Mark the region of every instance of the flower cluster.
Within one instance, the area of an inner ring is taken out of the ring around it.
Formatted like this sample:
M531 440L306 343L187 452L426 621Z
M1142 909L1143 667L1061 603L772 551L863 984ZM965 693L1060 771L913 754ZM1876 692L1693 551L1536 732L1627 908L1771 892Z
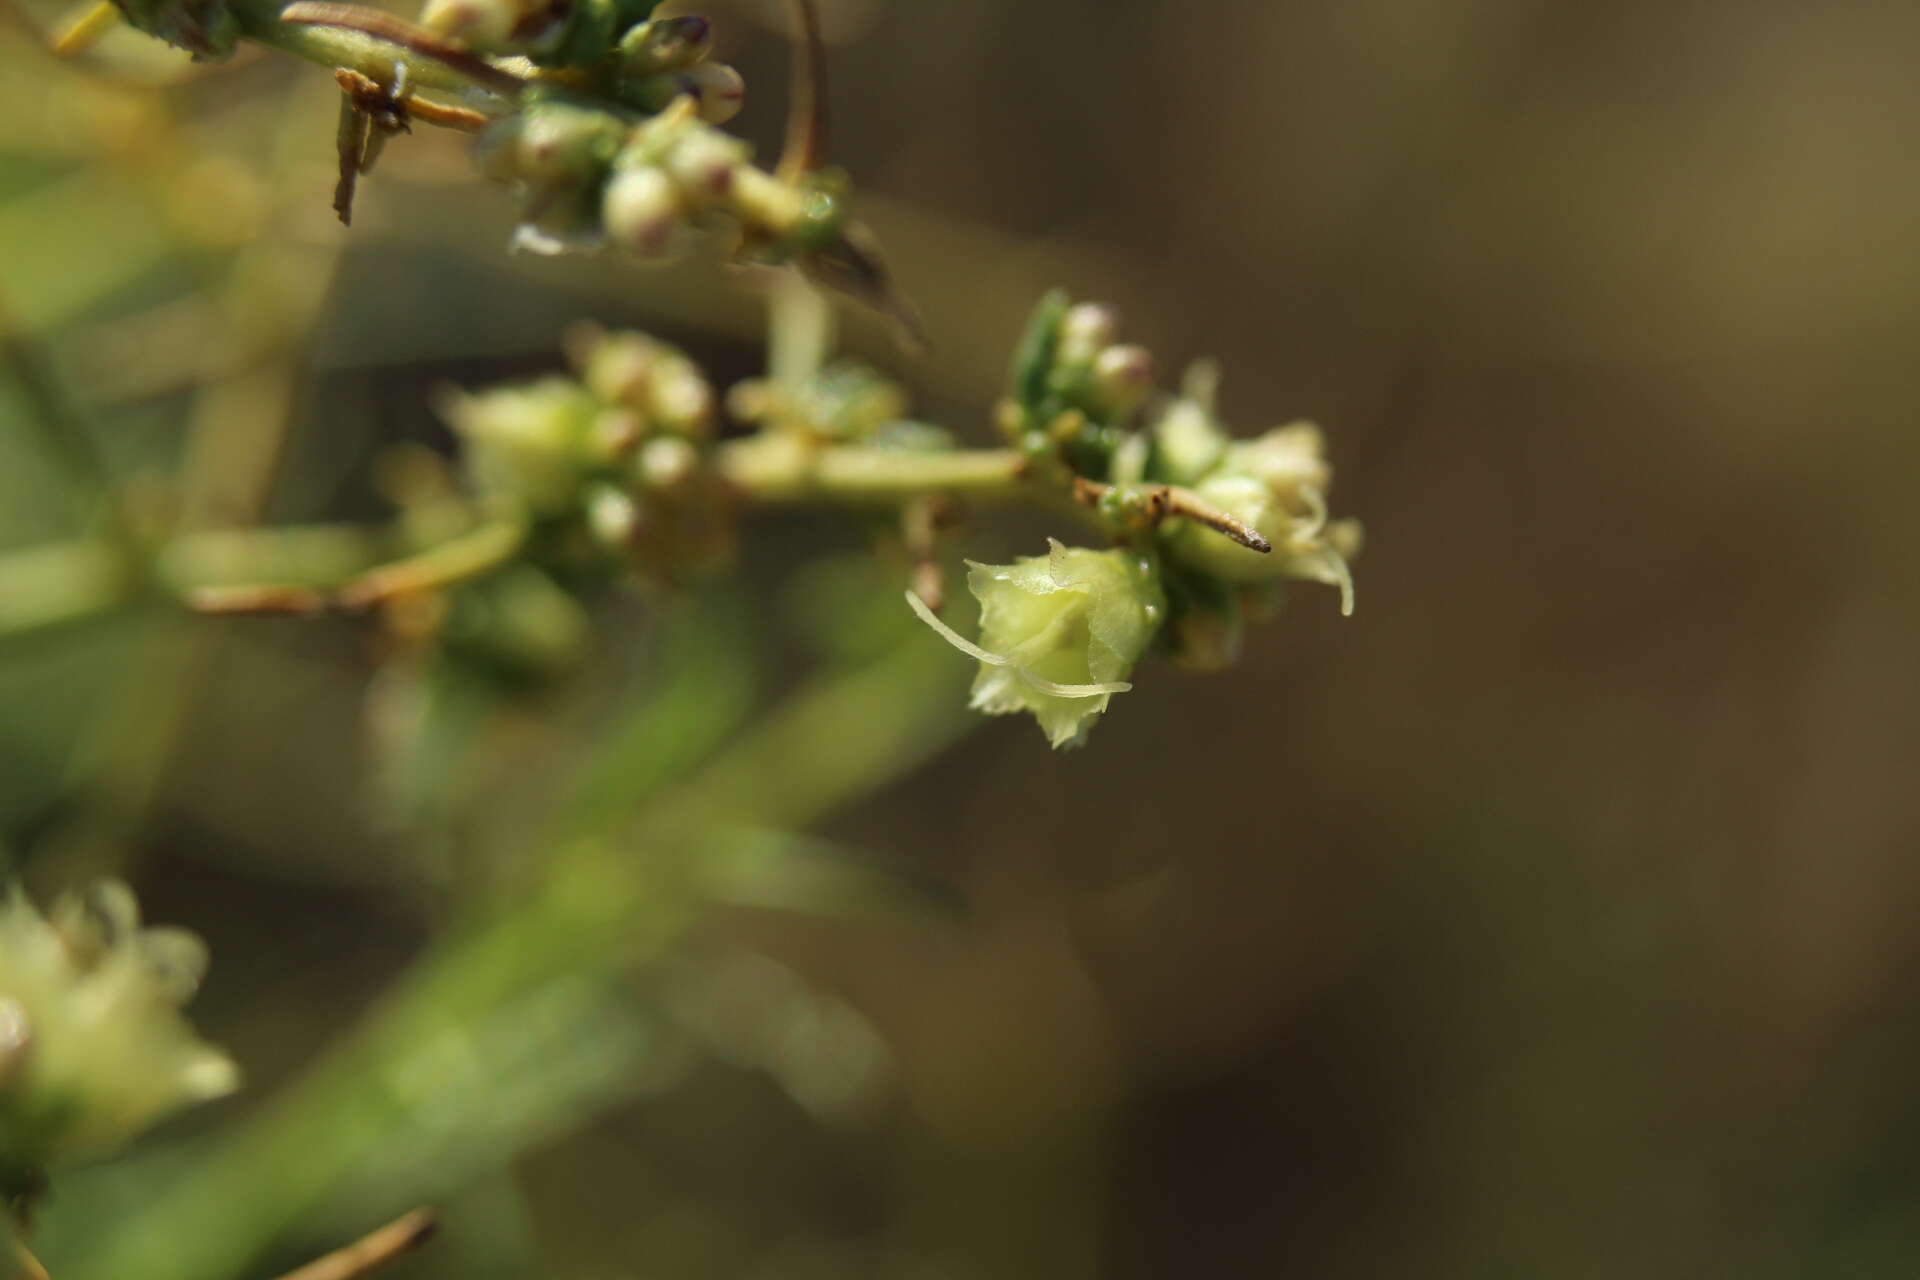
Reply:
M1155 364L1145 347L1117 342L1119 317L1113 308L1099 303L1071 304L1064 292L1055 290L1041 300L1016 353L1011 392L1000 408L999 423L1009 440L1036 460L1060 459L1076 475L1103 474L1129 418L1145 403L1154 388Z
M1062 474L1119 546L1109 551L1069 550L1054 542L1052 553L1002 566L972 564L968 586L982 608L980 644L963 640L910 593L914 609L943 636L982 663L974 685L974 707L992 713L1031 711L1055 747L1079 744L1152 640L1184 665L1213 670L1234 661L1247 607L1269 605L1283 579L1305 579L1339 586L1344 614L1353 608L1348 560L1359 550L1359 526L1352 521L1328 522L1326 496L1332 478L1319 429L1305 422L1277 428L1253 440L1233 440L1217 417L1211 365L1190 372L1182 392L1151 407L1146 425L1130 431L1128 422L1151 398L1152 360L1139 348L1115 342L1117 321L1110 309L1053 295L1042 301L1018 353L1000 424L1035 467Z
M665 112L636 124L600 109L556 98L537 101L488 127L478 142L478 162L486 175L515 184L521 192L523 220L516 239L517 246L546 254L611 242L645 258L660 258L674 251L677 231L703 215L728 206L737 172L748 163L748 147L704 125L689 107Z
M179 1011L197 986L206 964L205 947L191 933L141 927L137 902L125 885L106 881L84 896L63 898L45 918L16 889L0 901L0 1192L43 1168L108 1152L180 1107L225 1095L238 1086L238 1072L229 1058L200 1041Z
M577 374L445 397L440 410L463 439L469 478L482 501L497 513L529 519L558 533L550 542L564 552L583 540L659 578L675 578L723 560L732 547L732 494L706 463L716 416L716 393L696 364L677 348L635 332L606 332L584 325L569 336L569 356Z

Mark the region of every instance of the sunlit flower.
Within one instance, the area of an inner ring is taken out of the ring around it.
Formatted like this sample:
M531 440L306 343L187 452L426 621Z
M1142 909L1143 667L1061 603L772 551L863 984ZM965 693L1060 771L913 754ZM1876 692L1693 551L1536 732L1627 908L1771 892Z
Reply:
M82 899L67 897L45 918L16 890L0 900L0 1182L39 1168L108 1152L175 1110L228 1093L238 1086L238 1069L224 1054L200 1041L180 1011L204 972L207 952L197 937L181 930L141 928L137 903L124 884L103 881Z
M1114 695L1132 688L1124 680L1163 620L1166 603L1150 567L1138 556L1122 551L1067 548L1055 540L1049 555L1022 558L1009 565L969 564L968 586L981 605L981 643L970 643L937 618L917 596L907 595L916 612L947 640L982 663L972 689L972 708L992 715L1032 711L1054 747L1080 744Z

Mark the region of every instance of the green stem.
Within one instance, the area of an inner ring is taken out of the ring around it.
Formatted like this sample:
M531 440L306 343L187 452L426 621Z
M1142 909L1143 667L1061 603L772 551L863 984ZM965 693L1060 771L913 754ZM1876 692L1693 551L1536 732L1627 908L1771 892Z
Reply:
M1015 450L997 449L926 452L854 446L817 447L790 436L772 434L722 445L717 465L726 478L753 500L765 502L816 500L897 503L928 493L947 493L989 502L1045 498L1048 491L1028 479L1026 460Z
M200 531L180 534L160 545L152 555L153 575L163 591L213 611L272 611L249 583L271 583L275 600L291 611L370 604L399 593L443 586L481 575L511 560L523 548L528 529L518 521L484 523L470 532L395 562L379 566L376 559L388 539L374 531L341 525ZM749 501L770 504L810 502L897 505L928 494L947 494L982 503L1028 502L1096 520L1097 516L1058 490L1029 476L1023 455L1007 448L924 452L855 446L816 447L790 436L768 435L721 445L715 462L722 475ZM26 548L0 554L0 635L23 633L101 613L131 602L141 590L139 566L123 548L108 540L90 539Z
M328 68L352 69L382 85L391 86L401 81L416 89L429 89L465 96L480 92L488 96L485 102L470 104L504 109L507 104L499 87L478 82L474 75L366 32L338 27L287 23L278 16L284 5L275 0L265 3L252 0L232 6L241 34L255 42Z

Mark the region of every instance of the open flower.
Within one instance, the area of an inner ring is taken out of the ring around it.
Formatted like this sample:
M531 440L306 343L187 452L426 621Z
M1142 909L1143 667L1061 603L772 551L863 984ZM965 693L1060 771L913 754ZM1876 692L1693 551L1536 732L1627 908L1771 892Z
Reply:
M1351 521L1328 522L1325 493L1331 482L1321 431L1310 423L1298 423L1274 429L1255 439L1227 443L1215 464L1191 486L1203 501L1259 533L1273 545L1270 555L1253 551L1187 519L1169 524L1166 541L1169 553L1182 563L1229 582L1257 582L1285 576L1325 583L1340 588L1342 613L1353 612L1353 585L1347 561L1358 549L1359 527Z
M179 1010L198 984L207 960L204 946L195 935L172 929L142 929L133 893L119 882L103 882L82 899L68 897L56 905L51 919L44 917L16 890L0 901L0 1184L46 1166L106 1153L178 1108L226 1094L238 1086L238 1072L230 1058L199 1040Z
M956 647L981 661L972 692L971 707L992 715L1031 711L1055 747L1081 744L1113 694L1131 689L1124 679L1150 642L1165 613L1165 601L1151 569L1139 556L1120 551L1069 548L1053 540L1049 555L1022 558L1009 565L969 564L968 586L981 605L981 643L970 643L937 618L915 594L907 598L919 616Z

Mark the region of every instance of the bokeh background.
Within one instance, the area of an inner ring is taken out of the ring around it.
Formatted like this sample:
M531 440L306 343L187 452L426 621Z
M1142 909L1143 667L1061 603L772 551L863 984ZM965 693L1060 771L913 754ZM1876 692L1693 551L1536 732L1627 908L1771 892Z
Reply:
M446 1233L394 1276L548 1277L1911 1276L1920 1266L1920 799L1920 578L1920 360L1920 10L1910 3L1017 0L822 0L832 38L833 149L930 325L936 356L907 362L875 324L849 318L847 346L899 369L925 413L980 442L1025 310L1050 285L1115 302L1167 368L1218 355L1227 416L1245 433L1304 416L1330 432L1337 511L1366 523L1356 617L1303 588L1224 676L1146 667L1083 751L1053 755L1030 722L964 719L966 665L898 615L897 574L846 516L774 512L751 521L737 577L693 592L596 597L587 652L536 688L432 672L354 622L195 622L155 607L42 627L72 566L27 552L80 534L87 509L6 382L0 484L0 839L35 889L126 874L157 918L201 931L216 957L197 1018L249 1071L247 1093L172 1125L123 1160L62 1178L41 1236L56 1277L269 1275L426 1199L444 1207ZM131 506L200 528L381 518L399 444L445 451L432 390L556 369L559 327L583 315L678 340L729 378L758 369L761 303L707 255L662 272L507 255L511 201L473 178L458 138L400 138L367 185L350 234L330 220L334 89L322 71L273 57L202 70L123 33L79 65L41 57L29 31L56 11L28 0L0 31L0 292ZM773 0L713 0L724 52L753 88L740 128L771 155L781 131L787 48ZM1046 522L986 516L962 540L978 559L1032 551Z

